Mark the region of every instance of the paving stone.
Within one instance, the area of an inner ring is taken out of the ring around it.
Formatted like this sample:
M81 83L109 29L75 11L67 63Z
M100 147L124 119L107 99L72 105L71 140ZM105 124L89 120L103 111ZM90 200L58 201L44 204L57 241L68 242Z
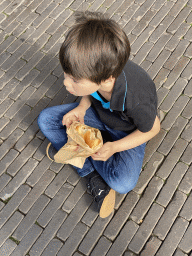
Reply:
M178 80L178 78L187 64L189 63L189 59L186 57L184 57L182 56L176 65L173 70L168 77L168 78L165 83L164 86L169 89L173 86L175 82L177 83L179 79L181 79L180 77Z
M162 162L164 158L162 154L160 154L157 152L155 152L147 164L142 171L140 175L137 183L134 189L132 190L134 191L138 194L142 194L142 193L154 175L158 168Z
M189 167L189 168L182 181L181 180L181 184L179 186L179 191L180 189L183 193L188 194L189 194L192 188L191 183L192 185L192 167Z
M33 156L33 158L39 161L40 162L41 162L43 158L44 158L46 154L46 150L48 143L48 139L46 138L42 143ZM37 137L39 138L38 135Z
M41 225L39 226L45 227L54 215L56 211L60 208L61 208L61 206L71 192L73 188L74 187L68 184L64 184L58 192L47 206L43 212L42 213L37 220L37 222Z
M50 101L49 99L44 97L44 98L41 99L35 106L31 111L22 121L19 125L19 127L23 130L27 130L32 123L33 123L34 119L38 117L40 112L45 108L46 108Z
M8 168L7 171L10 175L15 176L15 175L19 170L28 160L34 153L41 143L41 140L37 139L39 138L34 138L22 152L14 161Z
M164 141L163 142L158 149L158 153L159 152L165 155L169 155L168 154L173 146L176 142L183 130L188 122L188 120L180 116L175 120L175 122L168 133L167 134Z
M107 252L111 246L112 243L108 239L103 236L102 236L99 241L97 245L95 247L91 254L91 256L98 256L96 255L104 256L108 253Z
M51 240L50 242L44 251L41 255L44 256L56 256L58 251L59 251L63 244L60 240L56 239Z
M19 152L13 149L11 149L5 156L1 161L0 166L0 175L1 175L5 172L8 167L14 160L17 156L18 156Z
M46 79L47 77L51 75L51 73L59 63L58 59L54 58L41 70L41 72L32 83L32 86L36 87L34 88L39 88ZM63 80L61 83L60 79L56 81L51 87L48 91L49 92L53 86L55 86L58 82L59 80L60 84L60 87L63 86ZM47 96L47 93L46 94Z
M175 252L174 256L187 256L187 254L186 254L179 249L177 248L176 252Z
M57 237L64 241L70 236L75 227L89 207L92 202L92 196L85 194L78 202L77 204L70 214L61 227L57 234Z
M152 232L155 226L162 214L164 210L164 208L159 205L155 203L154 203L148 213L140 227L135 235L131 241L128 247L130 250L138 254L141 251L145 244Z
M52 99L54 99L54 98L59 91L63 88L63 74L49 89L46 94L46 96ZM67 90L63 96L64 98L66 94L67 96Z
M187 33L184 38L190 41L191 43L192 39L192 30L191 27Z
M166 98L160 106L160 109L166 112L167 112L171 109L175 102L178 98L182 92L185 87L187 83L187 81L185 79L181 78L179 78L169 93Z
M60 14L57 18L50 26L46 31L48 34L54 35L57 30L58 29L62 31L62 34L64 34L64 33L67 29L67 27L62 26L67 19L73 14L73 11L69 9L66 9L65 11ZM47 49L44 50L47 51Z
M2 54L6 49L7 51L7 49L16 39L16 37L11 35L5 39L3 43L1 43L0 48L0 54Z
M33 23L33 26L37 28L42 24L42 22L46 20L46 18L48 18L53 11L57 6L58 5L54 2L53 2L41 13L42 14L38 16Z
M60 173L59 172L63 167L64 165L63 164L59 164L55 162L52 162L50 166L50 170L51 170L56 173Z
M104 233L105 236L111 240L114 240L120 231L121 229L128 219L130 214L139 200L139 196L133 191L129 192L124 201L111 221L107 227Z
M190 60L189 64L187 66L184 70L181 75L182 77L187 79L190 80L192 76L191 71L192 66L192 62L189 58L188 60Z
M19 241L22 241L23 238L30 229L33 228L35 222L37 218L41 213L49 202L50 202L50 199L44 195L41 195L39 198L32 207L30 211L29 211L25 217L21 222L15 231L12 236L13 238Z
M68 165L65 165L55 178L53 181L48 187L45 192L45 194L49 196L51 198L53 198L59 190L63 185L63 183L65 188L65 184L64 184L69 176L71 174L72 170ZM68 189L72 187L72 186L69 185L71 184L66 184Z
M164 240L174 222L178 215L181 209L187 198L187 196L183 193L179 191L177 191L173 197L172 201L170 203L166 209L158 223L153 232L159 239Z
M155 60L164 48L164 47L170 39L171 37L171 35L167 33L165 33L165 34L161 36L157 42L156 42L154 46L150 52L147 56L146 59L152 62L156 61Z
M74 168L73 166L69 165L65 165L65 168L67 168L71 169L71 173L67 179L67 182L74 186L77 185L77 184L81 178L77 172Z
M174 4L173 2L169 1L168 2L167 1L155 16L150 23L151 26L157 27L161 22L167 15Z
M184 175L187 172L188 166L181 162L179 162L174 169L170 175L166 183L160 193L156 200L156 202L165 207L167 206L172 197L176 190Z
M0 81L1 85L0 89L4 89L3 88L13 77L15 77L16 73L27 63L24 60L20 59L5 73L5 75L0 78Z
M16 247L18 245L10 239L7 239L4 244L0 247L0 255L5 256L9 256Z
M19 80L22 80L30 71L30 70L34 68L39 61L43 58L44 54L39 51L39 52L35 54L23 68L17 73L15 77Z
M28 8L19 15L17 19L18 20L21 22L32 12L35 11L35 10L41 3L42 2L44 1L42 0L37 1L39 0L33 0L35 1L30 2L32 1L27 1L27 4L26 4Z
M26 255L26 254L29 250L38 237L39 237L43 230L42 228L35 224L29 229L29 230L25 236L21 241L19 244L16 248L11 255L11 256L15 256Z
M29 186L34 187L35 185L40 179L44 174L48 168L49 168L51 164L51 160L50 160L46 157L44 157L42 161L39 164L33 171L33 172L29 178L28 178L26 182Z
M181 158L181 161L189 165L191 164L192 160L192 143L190 143L186 149L186 150Z
M15 193L16 190L24 183L27 178L32 172L35 167L36 165L37 167L38 162L33 159L29 159L29 160L17 174L1 192L0 194L0 198L3 200L6 200Z
M31 106L32 107L34 107L37 103L45 94L48 90L55 82L58 79L52 75L49 75L41 85L38 90L35 91L27 101L27 104Z
M54 177L54 173L48 170L47 170L38 182L34 187L29 194L24 200L21 204L19 208L20 211L26 214L30 209L43 192L53 179Z
M174 224L166 239L162 245L161 245L160 249L157 253L156 255L158 256L170 254L173 254L177 247L182 237L186 230L188 225L188 221L185 220L181 218L178 218Z
M134 253L130 251L126 251L124 255L125 256L135 256L137 254L134 254Z
M162 86L162 87L158 89L157 93L158 101L158 109L159 107L167 95L168 95L169 91L168 89ZM167 78L166 77L164 81L166 81Z
M79 251L84 254L86 255L90 255L90 253L96 244L104 230L110 221L113 215L111 215L104 219L103 219L99 217L97 219L94 223L92 227L87 234L82 242L79 247Z
M55 236L58 230L64 221L67 215L66 213L61 210L58 210L48 225L38 239L34 244L30 250L29 252L30 256L36 256L41 255L41 254L48 244Z
M176 48L180 41L187 32L188 31L190 27L189 24L185 23L182 23L180 27L179 27L177 31L172 37L168 43L166 44L165 48L171 51L172 51Z
M178 0L171 10L170 11L170 15L174 16L175 17L176 17L186 4L187 2L187 0Z
M190 58L192 58L192 45L190 44L186 51L184 55ZM192 23L192 22L191 21L191 23Z
M135 63L139 65L140 64L143 62L148 53L151 49L153 46L153 44L149 42L146 42L142 47L137 53L133 60L134 62Z
M144 217L151 206L157 195L161 189L163 185L163 180L157 177L153 177L145 191L143 195L140 199L138 203L134 209L130 216L132 220L139 224L140 223L142 223Z
M24 53L22 58L28 61L35 55L33 54L37 54L35 53L41 50L40 49L44 46L48 39L49 39L50 35L49 35L46 33L44 33L29 49Z
M152 33L154 29L154 27L150 26L149 25L137 39L133 44L132 47L132 54L136 54L140 48L141 48L144 43L149 37Z
M0 248L3 244L9 237L14 231L19 224L22 220L24 216L20 213L17 211L16 211L0 230Z
M8 184L11 179L11 177L5 173L3 173L0 177L0 191L2 191L4 187Z
M5 86L4 87L1 91L0 94L0 102L1 102L6 99L9 95L14 89L18 84L20 82L15 79L13 79Z
M0 65L1 65L12 55L6 51L7 52L3 52L0 56ZM2 75L1 76L4 74L2 70L1 71Z
M88 227L82 223L80 222L79 222L73 231L71 235L59 252L57 255L59 256L63 256L64 255L69 256L73 254L71 253L74 253L78 247L78 246L84 237L88 230Z
M86 182L86 180L85 179L81 179L73 191L65 202L63 206L62 205L62 209L68 213L72 212L71 211L75 206L79 200L83 195L87 189Z
M185 40L181 40L180 42L169 58L164 65L164 67L170 70L172 70L185 51L189 44L189 41Z
M192 199L192 194L190 194L185 203L180 213L179 212L179 216L180 216L189 221L191 221L192 217L192 211L191 207Z
M154 236L152 236L146 244L144 249L141 253L140 255L143 256L150 256L148 255L152 256L156 255L156 253L162 242L156 237Z
M179 116L189 101L189 98L186 96L180 96L176 102L174 104L172 108L166 116L162 123L161 124L161 128L165 129L166 130L170 130L173 125L178 116Z
M107 256L123 255L123 253L126 249L128 245L137 231L139 227L137 224L130 220L131 221L128 221L121 231L119 235L111 247L108 253L107 252Z
M184 91L184 94L190 97L192 97L192 80L190 80L186 87Z
M4 140L17 128L20 122L24 119L26 115L30 113L31 108L28 106L24 105L15 115L14 117L1 132L0 135L0 137Z
M10 200L4 207L1 211L0 214L0 227L2 227L5 223L15 211L23 200L27 195L29 193L30 189L28 186L24 185L19 188Z
M192 116L191 108L192 110L191 106L192 108L192 99L191 99L186 107L182 113L182 117L183 116L186 118L190 119Z
M33 124L29 126L29 127L24 134L18 141L15 145L14 148L20 152L24 150L27 146L34 138L36 134L39 130L39 128L36 120L34 120ZM42 143L40 146L41 147ZM35 153L36 154L37 150ZM38 149L39 151L39 148Z
M10 98L15 100L19 100L19 98L22 94L24 91L37 76L39 73L40 72L35 69L34 69L30 71L28 75L25 76L25 77L10 94L9 96Z
M26 41L28 43L33 44L36 40L40 38L40 37L47 29L53 22L53 19L49 18L47 18L32 34Z
M88 226L91 227L97 218L98 216L97 208L97 204L94 200L91 205L87 211L84 215L82 219L80 220Z
M186 127L181 136L181 138L182 138L189 142L192 140L192 120L191 120Z
M2 159L6 154L14 145L21 136L22 136L24 132L20 129L16 129L8 138L0 147L0 159Z
M181 24L184 22L191 11L191 8L187 7L184 7L180 12L179 14L173 22L169 27L167 30L169 33L175 33Z
M35 28L31 27L29 28L16 40L7 48L7 51L12 54L22 45L22 43L26 42L27 38L35 31Z
M159 38L160 37L161 37L163 33L167 30L168 26L171 24L174 19L174 17L169 15L168 14L155 30L152 34L149 39L150 42L156 43Z
M148 73L152 79L155 77L162 67L162 66L166 61L169 57L171 53L172 52L166 51L168 50L163 50L161 53L149 69L148 72Z

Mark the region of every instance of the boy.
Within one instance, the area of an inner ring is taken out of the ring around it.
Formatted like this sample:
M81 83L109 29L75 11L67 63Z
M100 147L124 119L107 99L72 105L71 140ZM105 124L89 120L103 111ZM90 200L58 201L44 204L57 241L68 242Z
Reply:
M49 157L53 158L54 154L67 142L66 127L69 127L73 121L78 121L87 125L97 128L102 132L104 143L100 150L87 159L82 169L76 168L78 174L82 177L86 176L88 180L88 187L98 205L98 209L100 217L105 218L113 211L115 200L115 191L122 193L127 193L135 187L141 170L146 142L156 135L160 129L160 124L157 114L157 98L155 86L152 80L144 70L129 60L130 50L130 45L127 36L115 21L109 19L98 13L85 12L76 14L76 23L70 30L66 38L61 47L59 55L61 65L64 71L64 84L67 90L72 94L78 96L82 96L80 103L74 103L51 107L42 111L38 119L38 123L41 130L51 143L48 146L47 150Z

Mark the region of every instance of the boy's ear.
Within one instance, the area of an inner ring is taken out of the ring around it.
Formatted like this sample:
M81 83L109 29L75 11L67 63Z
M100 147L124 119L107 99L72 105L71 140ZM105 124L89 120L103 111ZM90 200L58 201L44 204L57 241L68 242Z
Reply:
M111 75L109 78L102 82L106 85L109 84L114 84L115 82L115 78Z

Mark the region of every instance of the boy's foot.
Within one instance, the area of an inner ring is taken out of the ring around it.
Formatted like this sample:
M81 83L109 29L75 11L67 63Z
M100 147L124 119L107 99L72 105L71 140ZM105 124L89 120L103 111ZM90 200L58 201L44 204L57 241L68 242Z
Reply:
M115 203L115 191L109 187L105 181L102 178L95 170L94 172L89 175L88 176L89 182L87 186L88 187L88 191L93 195L95 201L96 201L98 208L99 215L101 218L105 218L109 216L113 211Z
M51 143L49 143L46 149L46 153L48 158L53 161L54 161L54 155L58 152L53 146Z

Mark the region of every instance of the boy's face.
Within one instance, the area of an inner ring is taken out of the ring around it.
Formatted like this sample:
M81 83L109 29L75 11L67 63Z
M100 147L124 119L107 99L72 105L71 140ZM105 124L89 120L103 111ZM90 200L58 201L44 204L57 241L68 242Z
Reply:
M67 90L67 91L76 96L84 96L89 95L93 93L99 89L100 89L100 85L97 84L87 79L83 79L76 81L72 76L65 73L64 74L64 84Z

